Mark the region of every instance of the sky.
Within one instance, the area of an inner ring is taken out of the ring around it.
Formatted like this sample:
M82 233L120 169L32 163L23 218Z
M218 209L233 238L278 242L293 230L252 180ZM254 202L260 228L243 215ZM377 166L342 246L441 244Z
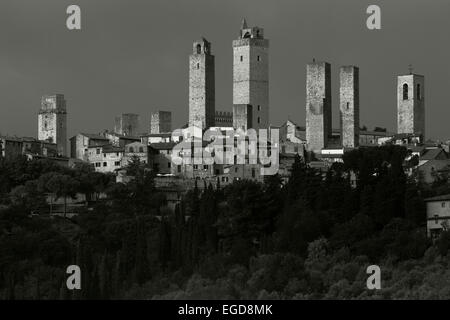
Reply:
M450 139L450 103L448 98L450 77L450 0L443 0L157 0L0 0L0 133L21 136L37 136L37 115L40 105L40 97L45 94L62 93L67 99L69 137L79 132L95 133L113 128L115 116L121 113L140 113L142 131L148 131L151 111L172 110L173 128L180 127L188 121L188 57L192 49L192 42L204 36L211 43L216 62L216 110L232 111L232 40L237 38L242 20L245 16L249 26L261 26L270 42L269 56L270 120L271 125L279 125L289 118L300 125L305 125L305 94L306 64L314 59L331 63L332 81L333 127L339 128L339 66L344 65L357 65L360 69L360 124L371 129L376 126L396 131L396 75L409 73L408 66L412 63L414 72L425 75L426 138ZM71 31L66 28L66 7L75 3L81 7L82 30ZM366 27L367 7L373 3L381 7L381 30L370 30Z

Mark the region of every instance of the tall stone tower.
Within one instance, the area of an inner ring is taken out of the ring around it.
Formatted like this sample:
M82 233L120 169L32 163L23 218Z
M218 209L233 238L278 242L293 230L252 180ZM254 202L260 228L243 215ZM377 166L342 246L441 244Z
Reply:
M398 76L397 87L397 107L398 115L397 119L398 133L409 133L423 136L422 137L422 142L425 137L425 117L424 76L415 74L409 74L407 75Z
M269 77L268 73L269 63L268 59L269 41L264 38L264 28L254 27L249 28L244 18L238 39L233 41L233 105L251 105L252 109L251 116L253 121L249 121L254 129L265 128L269 128Z
M151 134L168 133L172 131L171 118L171 112L167 111L157 111L151 113L151 117L150 132Z
M67 156L67 118L66 101L63 94L57 94L53 95L46 95L41 97L41 107L38 116L38 140L47 141L54 143L56 142L58 154L62 156Z
M125 113L115 117L115 123L114 132L117 134L127 136L138 136L140 133L139 119L139 115L130 113Z
M193 47L193 52L189 58L189 126L194 126L199 128L206 129L215 125L215 61L214 57L211 53L211 44L205 39L203 38L199 41L194 42Z
M325 62L314 62L307 65L306 98L306 136L308 149L314 151L318 151L327 146L329 136L331 136L332 130L331 91L331 67L329 63Z
M340 111L341 135L342 147L354 148L359 145L359 68L354 66L344 66L340 68Z

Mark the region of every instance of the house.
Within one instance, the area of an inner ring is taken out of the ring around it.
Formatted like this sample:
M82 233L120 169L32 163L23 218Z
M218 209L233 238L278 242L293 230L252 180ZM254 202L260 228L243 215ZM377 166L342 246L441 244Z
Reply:
M70 140L70 154L71 158L74 158L86 161L88 160L88 148L98 146L107 145L109 141L106 137L96 134L80 133L68 139Z
M441 232L449 230L450 210L450 194L447 194L425 199L426 205L427 229L427 234L429 238L435 239L439 236Z
M111 144L107 144L102 146L92 146L88 148L87 155L87 159L89 163L93 165L95 171L105 173L113 173L122 166L122 162L124 153L124 149L119 147L113 146Z
M0 157L10 160L22 155L23 147L23 140L17 137L0 136Z
M124 167L135 157L139 158L140 162L144 164L149 164L150 162L150 150L149 152L150 147L146 144L139 142L135 142L125 145L124 150L124 154L122 162L122 166Z
M417 169L421 177L423 182L430 184L434 182L439 177L443 178L445 177L449 178L450 168L450 159L433 159L427 161L420 165L420 163Z

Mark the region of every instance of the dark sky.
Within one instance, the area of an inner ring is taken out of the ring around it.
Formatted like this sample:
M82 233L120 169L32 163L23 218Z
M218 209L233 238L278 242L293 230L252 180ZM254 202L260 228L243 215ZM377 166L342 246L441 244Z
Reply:
M269 0L11 0L0 0L0 133L37 136L37 115L41 95L48 93L64 93L67 99L69 136L81 131L94 132L112 128L115 115L124 112L140 113L142 126L148 127L150 111L160 109L172 110L174 126L180 126L188 121L188 59L193 41L203 36L212 42L212 50L216 58L216 110L232 110L232 40L237 37L242 18L246 17L250 26L256 25L264 28L266 37L270 39L270 122L275 125L281 124L288 117L302 126L305 122L305 65L314 58L332 63L333 117L334 127L338 127L338 69L340 65L354 64L360 67L360 85L361 125L386 127L390 130L396 130L396 75L407 73L409 64L414 65L414 72L425 75L426 127L428 137L445 139L450 137L450 105L448 97L450 93L450 0L444 0ZM78 4L82 11L82 31L69 31L66 27L66 7L71 4ZM366 8L371 4L378 4L382 11L382 30L372 32L366 28Z

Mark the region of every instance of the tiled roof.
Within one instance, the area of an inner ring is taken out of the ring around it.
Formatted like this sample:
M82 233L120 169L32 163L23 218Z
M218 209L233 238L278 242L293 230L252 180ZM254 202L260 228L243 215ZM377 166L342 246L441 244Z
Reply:
M445 194L447 195L441 195L437 196L424 199L424 201L428 202L435 201L441 201L450 200L450 194Z

